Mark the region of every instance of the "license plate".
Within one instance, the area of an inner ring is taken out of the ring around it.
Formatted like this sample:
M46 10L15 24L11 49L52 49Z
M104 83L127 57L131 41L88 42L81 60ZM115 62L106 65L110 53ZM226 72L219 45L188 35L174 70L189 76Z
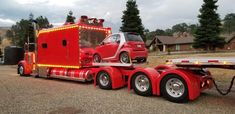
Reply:
M139 48L143 47L141 45L137 45L138 49Z

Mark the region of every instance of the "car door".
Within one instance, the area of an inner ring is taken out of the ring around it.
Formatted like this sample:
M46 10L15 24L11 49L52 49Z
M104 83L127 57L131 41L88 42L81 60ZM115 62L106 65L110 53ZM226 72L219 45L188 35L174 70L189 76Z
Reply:
M96 48L96 51L99 52L100 56L103 58L107 58L112 57L114 56L116 52L118 47L118 43L116 42L117 36L117 34L113 34L115 35L112 35L104 39L104 40L101 44L101 45Z
M111 43L109 49L110 50L108 56L109 57L114 58L119 50L118 49L120 41L120 35L118 34L114 34L113 36L112 34Z
M109 47L111 42L111 36L110 36L106 38L101 42L101 44L100 45L96 47L96 51L99 53L102 58L106 58L108 56L108 52L107 47Z

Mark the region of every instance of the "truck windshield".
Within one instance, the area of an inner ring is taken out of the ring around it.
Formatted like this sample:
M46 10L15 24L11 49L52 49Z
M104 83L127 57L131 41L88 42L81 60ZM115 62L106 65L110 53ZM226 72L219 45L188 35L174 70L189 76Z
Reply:
M135 33L127 33L125 34L126 40L127 41L134 41L143 42L142 38L141 37L141 36Z
M106 36L106 35L105 31L92 30L88 29L79 29L79 44L80 48L94 48L101 43Z

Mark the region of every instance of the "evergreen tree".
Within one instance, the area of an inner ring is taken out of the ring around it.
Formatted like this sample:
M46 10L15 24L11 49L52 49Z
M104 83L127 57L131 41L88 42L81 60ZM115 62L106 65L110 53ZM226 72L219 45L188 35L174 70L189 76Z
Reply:
M225 43L225 40L218 35L220 35L221 27L220 29L221 24L219 16L216 12L218 6L216 4L218 0L203 0L204 2L201 9L200 8L200 13L198 17L199 18L199 22L200 24L195 33L195 37L193 47L196 48L200 48L206 50L214 51L217 47L219 48L223 48Z
M144 27L143 27L141 19L139 15L139 11L136 3L136 0L128 0L126 4L126 9L127 10L123 11L122 22L122 26L120 27L120 31L125 32L134 32L138 33L142 36L144 41L146 41L146 39L144 37Z
M71 11L69 11L69 15L68 13L66 20L66 23L75 23L75 20L74 22L75 18L73 15L73 12Z

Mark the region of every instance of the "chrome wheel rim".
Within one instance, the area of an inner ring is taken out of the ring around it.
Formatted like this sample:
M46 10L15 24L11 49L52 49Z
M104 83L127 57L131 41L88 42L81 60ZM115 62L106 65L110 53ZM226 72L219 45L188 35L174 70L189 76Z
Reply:
M182 81L177 78L173 78L169 79L166 83L166 90L169 95L176 98L179 97L180 97L184 94L185 90L185 86Z
M139 91L144 92L148 90L150 85L150 81L149 80L145 75L141 74L142 75L138 75L135 80L135 86Z
M124 63L128 63L129 61L129 57L127 53L123 53L122 55L121 53L121 62Z
M24 71L24 70L23 66L20 66L19 69L19 73L22 75Z
M108 74L104 73L103 72L100 76L99 81L102 86L106 86L110 83L109 82Z

